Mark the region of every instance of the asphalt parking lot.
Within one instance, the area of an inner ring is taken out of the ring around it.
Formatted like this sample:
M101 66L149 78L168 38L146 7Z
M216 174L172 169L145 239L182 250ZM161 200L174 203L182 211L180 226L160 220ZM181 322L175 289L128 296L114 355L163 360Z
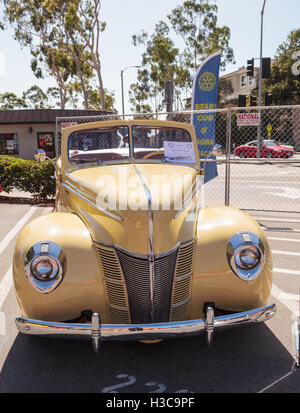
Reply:
M300 260L300 214L250 212L255 216L266 232L273 252L274 268L274 281L271 300L277 304L277 315L266 323L217 333L211 348L207 347L203 336L183 339L164 341L158 344L150 345L135 342L119 343L104 343L99 354L95 356L90 342L80 341L39 339L17 333L14 321L19 312L12 286L11 267L13 250L16 234L27 221L41 214L50 212L51 208L23 205L0 204L1 227L0 234L0 392L48 392L120 392L138 393L157 392L166 393L180 392L193 393L224 392L228 393L249 392L300 392L300 369L294 369L293 342L291 328L293 320L299 316Z

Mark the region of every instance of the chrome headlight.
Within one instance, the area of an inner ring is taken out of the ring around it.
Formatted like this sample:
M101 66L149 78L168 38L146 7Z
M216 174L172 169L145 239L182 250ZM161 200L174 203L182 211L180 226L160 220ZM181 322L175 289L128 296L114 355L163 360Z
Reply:
M25 274L31 285L41 293L48 293L56 289L61 282L65 273L66 267L66 258L64 253L60 246L53 242L47 241L43 241L38 243L37 243L30 248L25 259Z
M260 239L253 233L244 231L236 234L229 240L227 247L227 256L228 262L233 272L241 279L247 281L251 281L258 277L264 267L265 259L265 252L264 247Z

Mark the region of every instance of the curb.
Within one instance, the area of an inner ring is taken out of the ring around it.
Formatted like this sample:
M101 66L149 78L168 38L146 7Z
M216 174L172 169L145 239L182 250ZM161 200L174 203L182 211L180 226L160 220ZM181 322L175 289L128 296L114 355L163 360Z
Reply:
M22 197L12 197L0 195L0 203L13 204L23 204L38 205L42 207L47 207L47 206L51 207L55 205L55 200L53 199L48 200L42 199L38 199Z

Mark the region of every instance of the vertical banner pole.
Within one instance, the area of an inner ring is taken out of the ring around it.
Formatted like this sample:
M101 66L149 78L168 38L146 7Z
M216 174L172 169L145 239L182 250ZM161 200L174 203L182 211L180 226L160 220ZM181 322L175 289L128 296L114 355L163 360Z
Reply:
M196 75L194 79L192 93L192 110L199 111L199 113L192 114L191 118L191 122L195 128L200 159L206 159L212 151L215 144L215 129L216 113L212 110L217 108L219 77L219 71L221 55L220 50L205 59L197 70ZM207 162L204 179L204 183L218 176L216 162ZM216 157L212 155L211 159L216 159Z

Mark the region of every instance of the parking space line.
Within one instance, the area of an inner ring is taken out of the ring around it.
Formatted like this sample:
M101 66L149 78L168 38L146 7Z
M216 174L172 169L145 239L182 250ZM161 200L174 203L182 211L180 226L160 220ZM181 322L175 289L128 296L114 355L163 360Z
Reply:
M300 253L287 251L273 250L272 249L272 253L275 254L283 255L296 256L300 256Z
M0 310L2 306L13 284L12 273L12 266L10 266L6 273L2 278L0 282Z
M9 244L21 229L24 225L30 218L33 215L37 208L36 206L32 206L27 212L18 222L9 232L0 243L0 254L4 251Z
M289 242L296 242L300 243L300 239L292 239L288 238L272 237L267 237L269 241L270 240L280 241Z
M274 284L273 283L271 293L273 297L277 299L279 301L293 313L294 315L299 316L299 296L298 296L294 294L289 294L284 292L278 287Z
M300 271L287 269L277 268L273 268L273 272L286 274L295 275L300 275Z
M300 220L296 219L292 219L290 218L286 219L282 218L277 218L261 217L257 217L253 216L254 219L257 220L273 222L279 222L296 223L300 223Z

